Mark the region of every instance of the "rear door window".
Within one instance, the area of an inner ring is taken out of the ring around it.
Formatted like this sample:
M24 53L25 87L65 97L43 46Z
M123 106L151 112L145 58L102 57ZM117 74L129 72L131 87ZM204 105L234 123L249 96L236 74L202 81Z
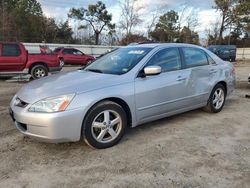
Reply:
M19 46L20 45L14 44L3 44L2 47L2 56L20 56L21 54L21 50Z
M182 48L182 50L184 55L185 63L187 68L190 67L206 65L208 65L208 60L204 51L200 49L189 47L186 47Z

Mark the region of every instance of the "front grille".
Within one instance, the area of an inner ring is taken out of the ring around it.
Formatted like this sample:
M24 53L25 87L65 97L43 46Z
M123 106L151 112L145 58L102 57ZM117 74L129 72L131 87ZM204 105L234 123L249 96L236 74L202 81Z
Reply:
M15 100L15 104L14 102L15 106L17 106L23 108L27 106L29 104L17 97Z

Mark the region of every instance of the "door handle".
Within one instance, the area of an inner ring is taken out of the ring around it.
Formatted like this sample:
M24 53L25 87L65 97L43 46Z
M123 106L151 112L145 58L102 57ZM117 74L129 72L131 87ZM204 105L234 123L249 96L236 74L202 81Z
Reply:
M178 76L176 80L177 81L183 81L187 79L187 77Z

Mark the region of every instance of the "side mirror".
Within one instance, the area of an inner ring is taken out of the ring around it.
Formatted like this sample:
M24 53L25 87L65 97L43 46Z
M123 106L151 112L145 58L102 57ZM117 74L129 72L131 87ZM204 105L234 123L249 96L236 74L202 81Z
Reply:
M145 76L149 76L156 75L160 74L162 70L160 66L148 66L144 68L144 72Z

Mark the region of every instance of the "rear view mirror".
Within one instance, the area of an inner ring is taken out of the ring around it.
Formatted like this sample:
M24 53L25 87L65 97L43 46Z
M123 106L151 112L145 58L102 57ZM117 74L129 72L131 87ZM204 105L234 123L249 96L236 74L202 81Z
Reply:
M162 71L160 66L148 66L144 68L144 72L145 76L149 76L156 75L160 74L161 72Z

